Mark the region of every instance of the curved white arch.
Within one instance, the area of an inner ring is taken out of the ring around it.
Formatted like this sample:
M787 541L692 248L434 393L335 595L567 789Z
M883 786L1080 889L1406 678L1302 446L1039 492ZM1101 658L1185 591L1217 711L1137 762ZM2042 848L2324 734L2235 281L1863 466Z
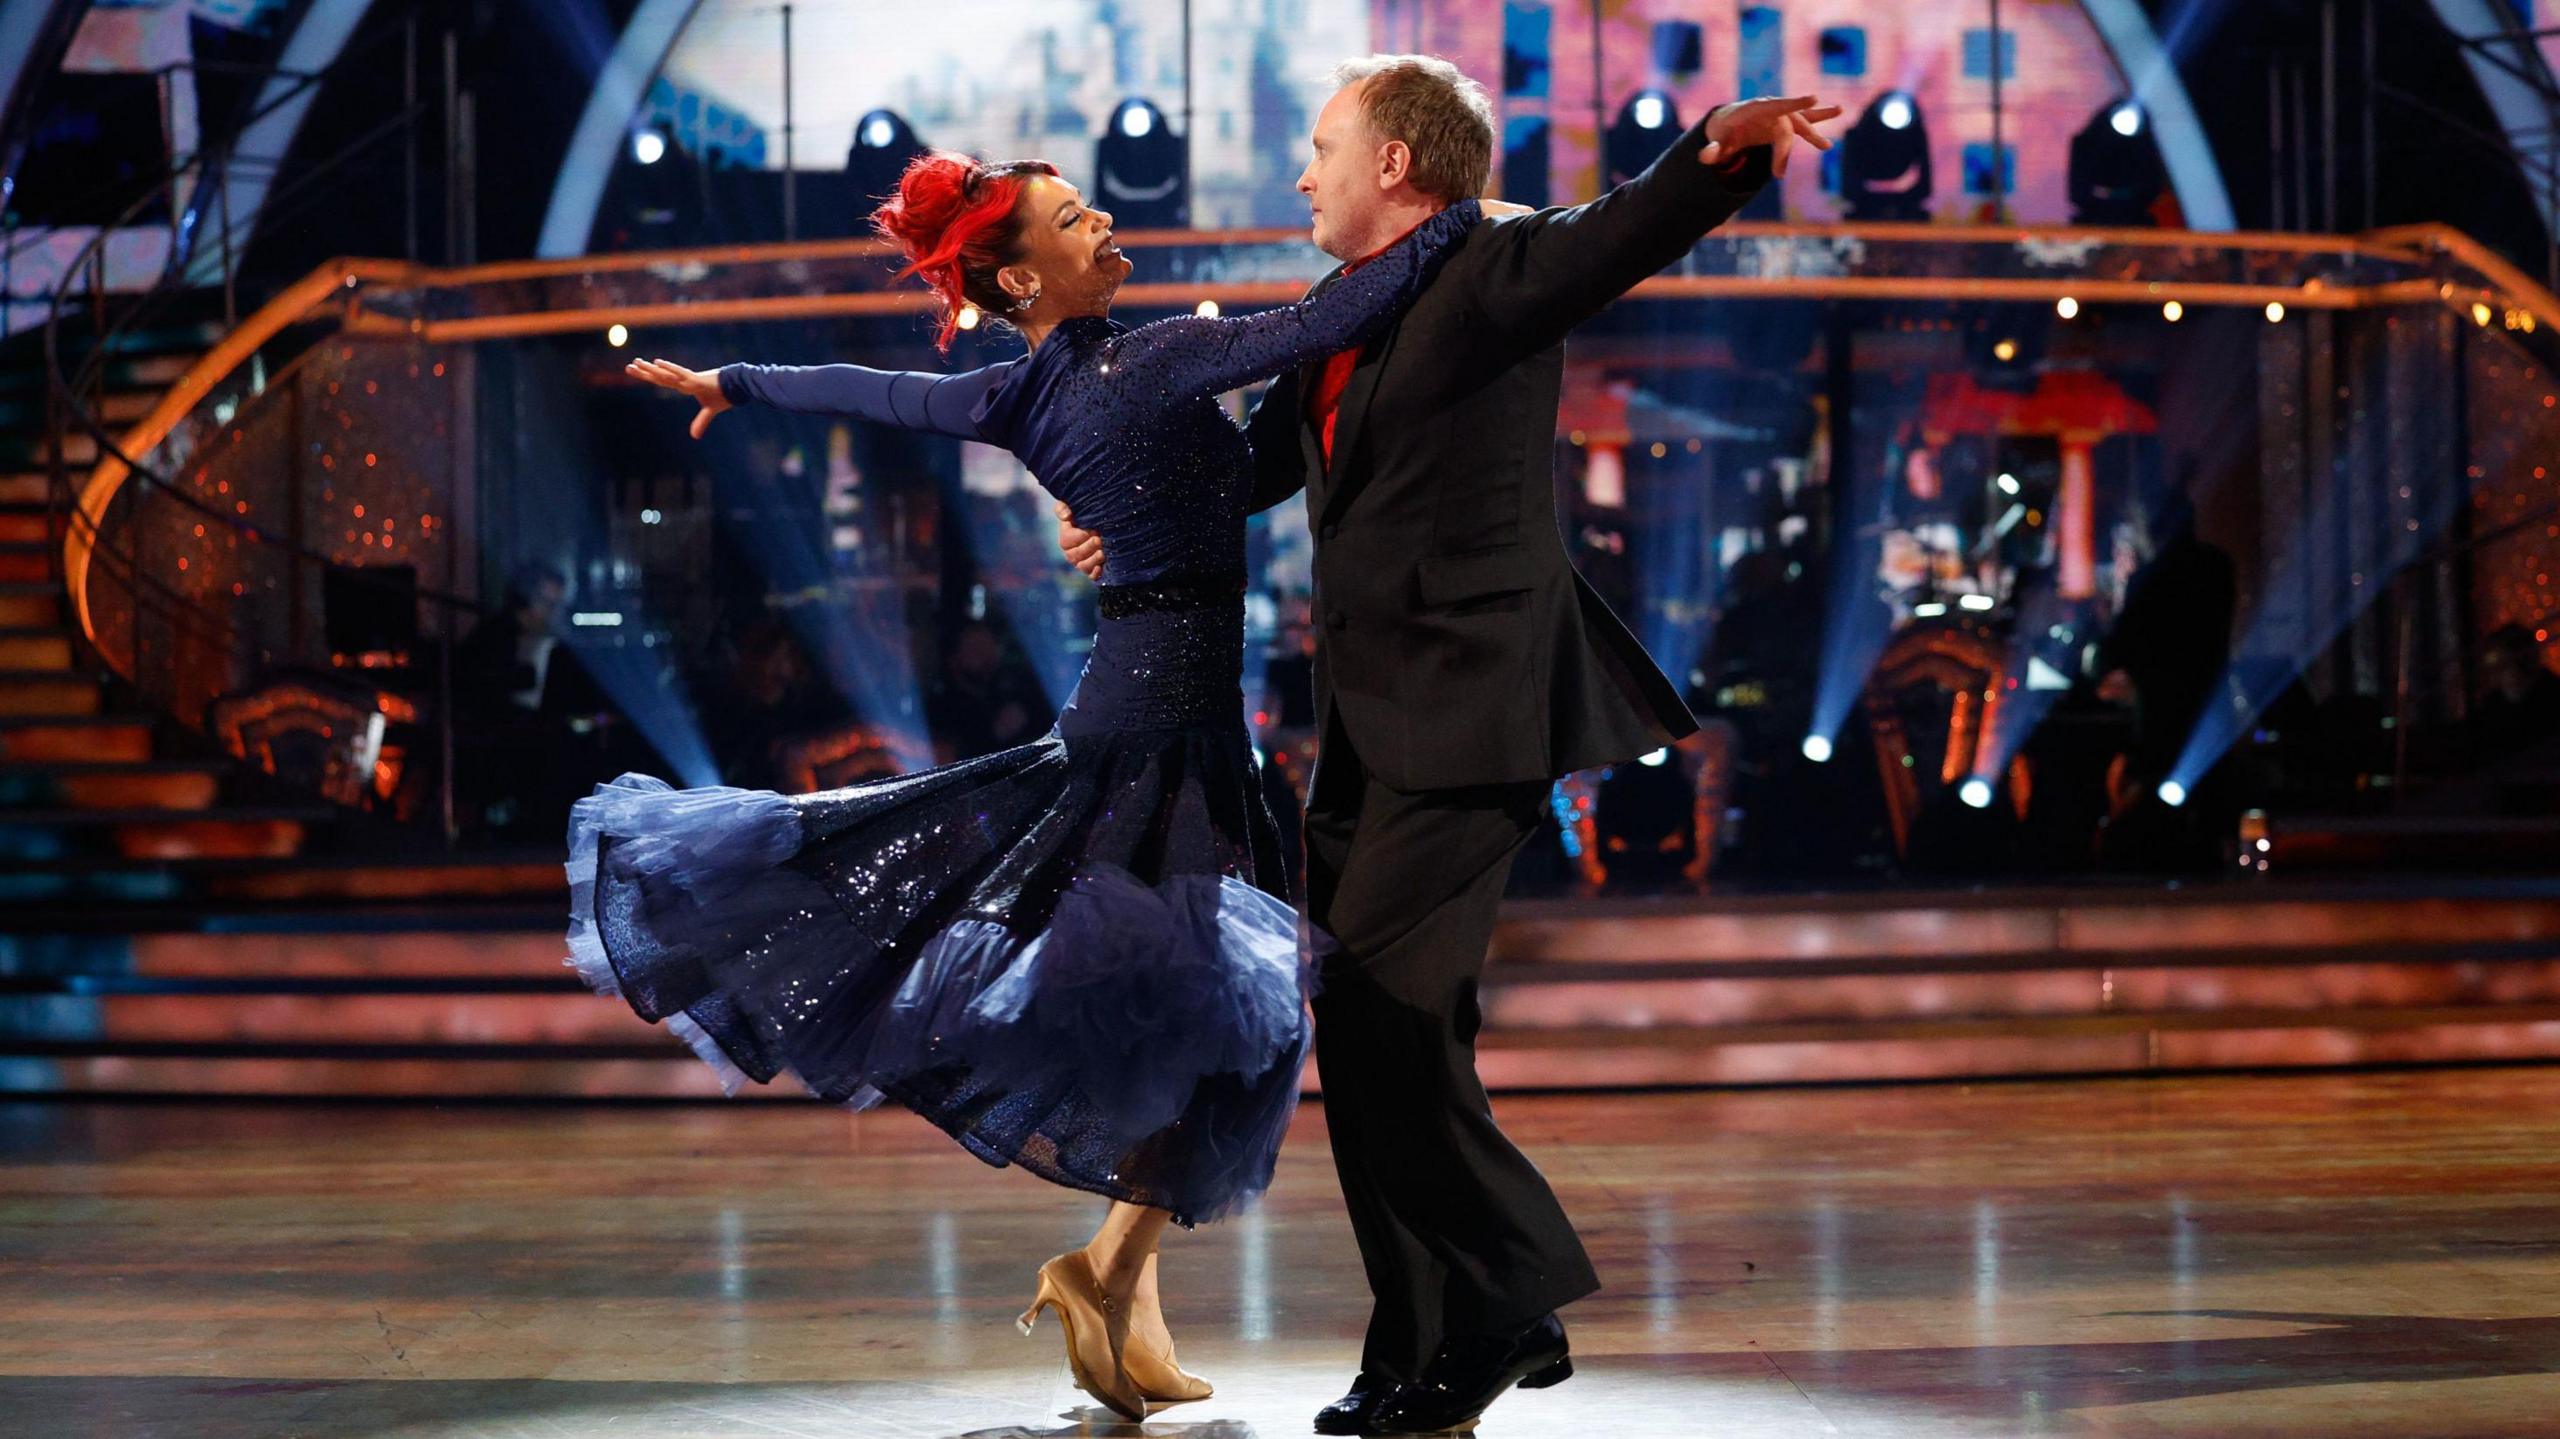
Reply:
M613 50L595 80L555 180L536 247L537 257L572 258L586 252L606 186L640 103L699 4L699 0L642 0L621 32Z
M2174 194L2191 230L2225 232L2236 229L2235 213L2213 150L2170 56L2137 0L2083 0L2083 7L2148 120Z
M2515 154L2519 156L2560 143L2560 136L2553 135L2554 109L2532 83L2484 55L2481 44L2463 43L2463 58ZM2513 13L2484 0L2432 0L2433 9L2457 42L2479 41L2518 30ZM2519 162L2519 171L2547 225L2551 224L2556 198L2548 176L2533 165ZM2507 43L2508 60L2520 70L2548 69L2542 54L2530 39L2519 38Z
M295 76L318 73L335 61L370 7L371 0L311 0L276 63L279 73L269 75L254 106L259 116L243 130L232 148L233 161L222 176L226 194L214 203L226 205L232 240L228 253L235 265L254 235L260 211L318 89L312 85L285 99L301 81ZM218 237L199 236L187 276L193 284L220 284L226 252Z

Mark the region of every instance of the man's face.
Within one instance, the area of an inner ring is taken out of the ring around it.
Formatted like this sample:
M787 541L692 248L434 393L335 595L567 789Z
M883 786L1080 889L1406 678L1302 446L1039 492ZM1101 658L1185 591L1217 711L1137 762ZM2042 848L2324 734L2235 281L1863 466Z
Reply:
M565 586L554 580L544 580L533 586L526 602L527 628L545 629L550 626L565 598Z
M1339 260L1357 259L1377 248L1373 240L1384 207L1384 194L1378 182L1380 143L1370 128L1361 99L1366 81L1339 89L1319 111L1311 136L1312 155L1295 186L1311 203L1311 239L1316 246Z

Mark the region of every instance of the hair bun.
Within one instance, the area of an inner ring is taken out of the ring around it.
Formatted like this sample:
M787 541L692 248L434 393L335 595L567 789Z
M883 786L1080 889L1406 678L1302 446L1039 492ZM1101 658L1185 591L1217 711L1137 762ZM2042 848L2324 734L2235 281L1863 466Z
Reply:
M1038 160L990 166L951 152L928 152L911 161L901 176L897 193L880 204L871 221L877 233L897 244L908 262L901 274L914 274L932 288L943 303L943 320L937 343L946 350L957 327L958 314L973 301L985 308L1002 309L1002 295L992 276L1015 253L1015 207L1029 175L1058 173L1054 167Z

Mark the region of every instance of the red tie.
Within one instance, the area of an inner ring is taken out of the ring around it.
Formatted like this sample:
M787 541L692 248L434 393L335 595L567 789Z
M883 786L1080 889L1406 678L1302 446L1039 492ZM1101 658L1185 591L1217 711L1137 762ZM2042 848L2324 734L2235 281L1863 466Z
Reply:
M1322 460L1330 466L1340 399L1347 387L1361 353L1357 348L1333 354L1325 361L1307 407L1308 416L1318 425Z

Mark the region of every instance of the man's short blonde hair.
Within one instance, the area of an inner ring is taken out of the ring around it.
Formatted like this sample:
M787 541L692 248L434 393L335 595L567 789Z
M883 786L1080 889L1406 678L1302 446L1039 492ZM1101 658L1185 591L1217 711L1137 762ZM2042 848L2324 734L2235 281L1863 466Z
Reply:
M1445 59L1417 54L1379 54L1342 62L1332 73L1337 89L1365 83L1362 98L1366 122L1379 141L1403 141L1411 155L1410 180L1416 190L1450 203L1484 195L1489 187L1495 138L1494 109L1484 88Z

